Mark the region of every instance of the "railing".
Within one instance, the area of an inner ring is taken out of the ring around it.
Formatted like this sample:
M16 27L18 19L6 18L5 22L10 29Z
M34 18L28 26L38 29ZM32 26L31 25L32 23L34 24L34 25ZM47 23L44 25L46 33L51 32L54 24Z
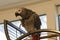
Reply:
M19 40L20 40L27 36L37 33L46 32L55 33L47 36L44 36L40 37L40 39L49 38L60 36L60 32L55 30L53 30L43 29L41 30L37 30L33 32L29 33L27 33L23 35L16 39Z
M53 34L45 36L40 37L40 39L47 38L55 37L60 36L60 32L55 30L51 30L45 29L37 30L33 32L29 33L26 33L22 30L13 24L9 21L8 20L4 20L4 28L7 40L20 40L27 36L31 35L35 33L48 32L54 33ZM25 34L21 36L20 35L21 33ZM14 31L15 31L15 32L14 33Z
M15 40L16 40L16 38L20 36L21 32L23 34L25 34L25 31L22 30L13 24L9 21L8 20L4 20L4 29L7 39L8 40L12 40L10 39Z

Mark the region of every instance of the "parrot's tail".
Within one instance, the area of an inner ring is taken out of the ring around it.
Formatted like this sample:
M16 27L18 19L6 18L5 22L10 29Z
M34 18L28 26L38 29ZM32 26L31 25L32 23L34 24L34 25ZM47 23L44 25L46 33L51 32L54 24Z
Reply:
M40 36L37 34L33 34L32 36L32 40L40 40Z

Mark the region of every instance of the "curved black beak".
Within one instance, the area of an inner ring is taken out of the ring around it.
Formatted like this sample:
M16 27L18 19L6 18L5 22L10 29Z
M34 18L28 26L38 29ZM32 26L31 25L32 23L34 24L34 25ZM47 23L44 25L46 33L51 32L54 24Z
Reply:
M16 17L21 15L17 12L15 14Z

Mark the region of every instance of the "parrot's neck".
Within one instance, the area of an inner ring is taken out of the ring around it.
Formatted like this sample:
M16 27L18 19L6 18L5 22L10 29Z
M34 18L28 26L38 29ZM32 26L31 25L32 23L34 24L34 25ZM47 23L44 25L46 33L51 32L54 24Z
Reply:
M25 20L30 18L33 14L29 14L31 15L27 14L24 16L22 16L22 20Z

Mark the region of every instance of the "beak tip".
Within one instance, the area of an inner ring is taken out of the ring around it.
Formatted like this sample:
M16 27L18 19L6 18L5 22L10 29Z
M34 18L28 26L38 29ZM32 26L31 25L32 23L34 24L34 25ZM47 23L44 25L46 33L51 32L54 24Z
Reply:
M20 15L17 13L15 13L16 18L18 16Z

